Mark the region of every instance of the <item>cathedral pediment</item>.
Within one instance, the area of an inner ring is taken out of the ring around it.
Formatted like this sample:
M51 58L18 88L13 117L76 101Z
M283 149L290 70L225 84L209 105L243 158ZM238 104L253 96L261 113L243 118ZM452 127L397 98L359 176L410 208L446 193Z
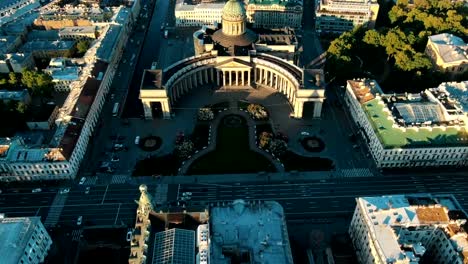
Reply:
M216 68L223 69L231 69L229 68L236 69L248 69L252 68L249 62L244 61L239 59L234 58L232 59L220 62L216 65Z

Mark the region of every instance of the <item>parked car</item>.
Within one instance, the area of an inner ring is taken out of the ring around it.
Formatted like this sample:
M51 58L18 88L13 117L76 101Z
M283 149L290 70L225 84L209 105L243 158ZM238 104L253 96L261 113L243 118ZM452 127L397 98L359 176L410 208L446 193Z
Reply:
M82 223L82 221L83 217L81 216L79 216L77 220L77 225L81 225Z
M90 187L86 187L85 192L85 194L89 194L90 190Z
M69 193L70 189L69 188L65 188L65 189L60 190L60 194L64 194Z
M33 189L32 192L33 193L38 193L42 191L42 189L40 188L35 188L37 189Z
M190 192L183 192L182 195L185 196L190 196L193 194Z
M135 139L135 145L139 145L140 137L141 136L136 136Z
M112 156L111 161L113 162L117 162L121 159L120 158L116 156Z
M132 237L132 231L128 231L126 237L127 242L130 242Z
M86 177L82 177L80 180L79 184L82 185L85 183L86 179Z

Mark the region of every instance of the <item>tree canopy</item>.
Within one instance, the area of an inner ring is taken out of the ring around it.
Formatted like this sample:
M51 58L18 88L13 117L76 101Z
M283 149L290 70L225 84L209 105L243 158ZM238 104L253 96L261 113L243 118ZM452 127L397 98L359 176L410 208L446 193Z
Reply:
M410 5L407 0L398 0L397 4L393 6L388 14L390 22L387 26L375 29L365 30L361 33L359 29L344 33L333 41L328 50L327 67L334 72L335 77L343 76L341 71L346 64L350 70L356 72L356 63L351 63L356 56L361 62L361 72L371 72L375 74L382 74L383 81L394 73L399 72L411 77L416 82L433 79L442 75L433 73L431 61L424 53L427 41L429 36L442 33L451 33L468 41L468 8L461 2L454 3L450 0L416 0ZM380 59L379 65L375 62Z
M30 89L33 93L34 94L39 96L44 97L50 96L53 90L53 85L51 76L45 73L40 72L36 71L27 70L23 70L22 75L21 81L23 85Z

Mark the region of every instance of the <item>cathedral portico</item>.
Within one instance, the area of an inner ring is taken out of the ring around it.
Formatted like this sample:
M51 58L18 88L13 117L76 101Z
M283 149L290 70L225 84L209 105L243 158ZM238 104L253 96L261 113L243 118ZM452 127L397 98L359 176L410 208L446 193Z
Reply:
M245 27L245 10L241 1L237 0L229 0L223 10L223 27L214 30L207 38L212 38L211 49L203 49L199 55L190 57L177 62L163 70L146 70L141 84L140 95L145 111L145 118L152 119L152 108L151 103L160 103L164 118L171 118L171 108L180 98L193 89L208 85L213 88L227 90L247 89L257 89L263 86L272 88L285 95L293 109L291 116L297 118L302 118L304 103L313 102L314 106L313 117L320 117L322 105L324 98L325 85L322 70L314 70L302 69L290 62L281 58L258 51L252 48L252 44L257 38L256 34Z

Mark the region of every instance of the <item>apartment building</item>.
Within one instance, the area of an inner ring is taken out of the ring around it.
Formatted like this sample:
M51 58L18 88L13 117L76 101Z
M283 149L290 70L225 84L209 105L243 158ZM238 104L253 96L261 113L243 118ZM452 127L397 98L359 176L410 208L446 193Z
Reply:
M56 40L52 41L42 40L37 40L33 41L29 41L24 44L19 50L24 53L32 53L33 57L39 59L43 59L57 57L71 57L73 53L76 42L74 41L66 41Z
M317 0L316 5L316 31L319 33L340 33L352 30L354 27L362 25L370 29L374 28L378 13L379 5L376 0Z
M349 111L361 134L377 167L382 168L459 166L468 166L468 119L467 114L468 106L465 99L468 94L468 81L460 83L442 83L438 88L431 88L417 94L384 94L375 80L366 79L348 80L345 93L345 101L348 107Z
M64 103L58 111L51 142L44 142L39 146L28 146L21 137L6 138L0 139L0 181L22 181L64 179L73 179L76 175L90 141L115 72L116 66L121 56L122 51L129 34L123 30L110 30L115 27L124 28L120 25L111 24L105 27L94 45L86 52L83 59L87 64L82 68L80 78L69 85L69 93ZM53 65L63 65L58 62Z
M35 67L35 62L31 54L29 53L12 53L10 54L0 55L0 73L18 72L22 72L23 69L30 69Z
M53 58L50 62L48 67L44 71L50 75L54 84L55 91L59 92L63 92L70 91L72 82L79 80L81 71L80 67L67 65L65 58Z
M62 39L74 40L91 39L96 39L97 35L96 27L94 26L84 26L82 27L65 27L59 30L59 37Z
M286 27L297 28L301 28L302 24L303 6L303 0L272 0L268 1L258 0L248 0L246 6L247 21L253 24L253 28L281 28Z
M461 38L448 33L444 33L442 34L434 35L429 37L426 47L425 52L431 59L435 68L442 72L448 73L452 75L459 75L464 73L468 71L468 44L464 42Z
M286 27L297 28L301 28L303 9L303 0L272 0L268 1L256 0L244 0L247 18L247 22L252 23L254 28L281 28ZM206 2L196 3L186 0L178 0L175 8L176 24L177 27L200 27L206 25L212 26L216 23L221 23L221 12L226 2Z
M0 27L14 20L19 18L24 15L31 12L36 9L40 7L40 0L4 0L0 2Z
M110 8L100 8L98 4L94 4L90 6L80 4L78 5L66 5L62 7L55 3L52 3L41 8L39 12L39 17L34 22L34 26L44 27L48 30L55 29L60 29L64 27L83 26L91 26L93 23L104 22L108 21L112 16L112 12Z
M376 197L360 197L356 199L356 208L349 228L349 232L359 263L376 264L412 264L423 263L446 264L464 264L468 262L468 250L467 215L453 195L407 194Z
M40 217L26 217L4 218L3 215L0 219L0 241L2 241L2 245L0 246L1 262L4 263L33 264L43 263L52 244L52 240L44 226L41 222Z

